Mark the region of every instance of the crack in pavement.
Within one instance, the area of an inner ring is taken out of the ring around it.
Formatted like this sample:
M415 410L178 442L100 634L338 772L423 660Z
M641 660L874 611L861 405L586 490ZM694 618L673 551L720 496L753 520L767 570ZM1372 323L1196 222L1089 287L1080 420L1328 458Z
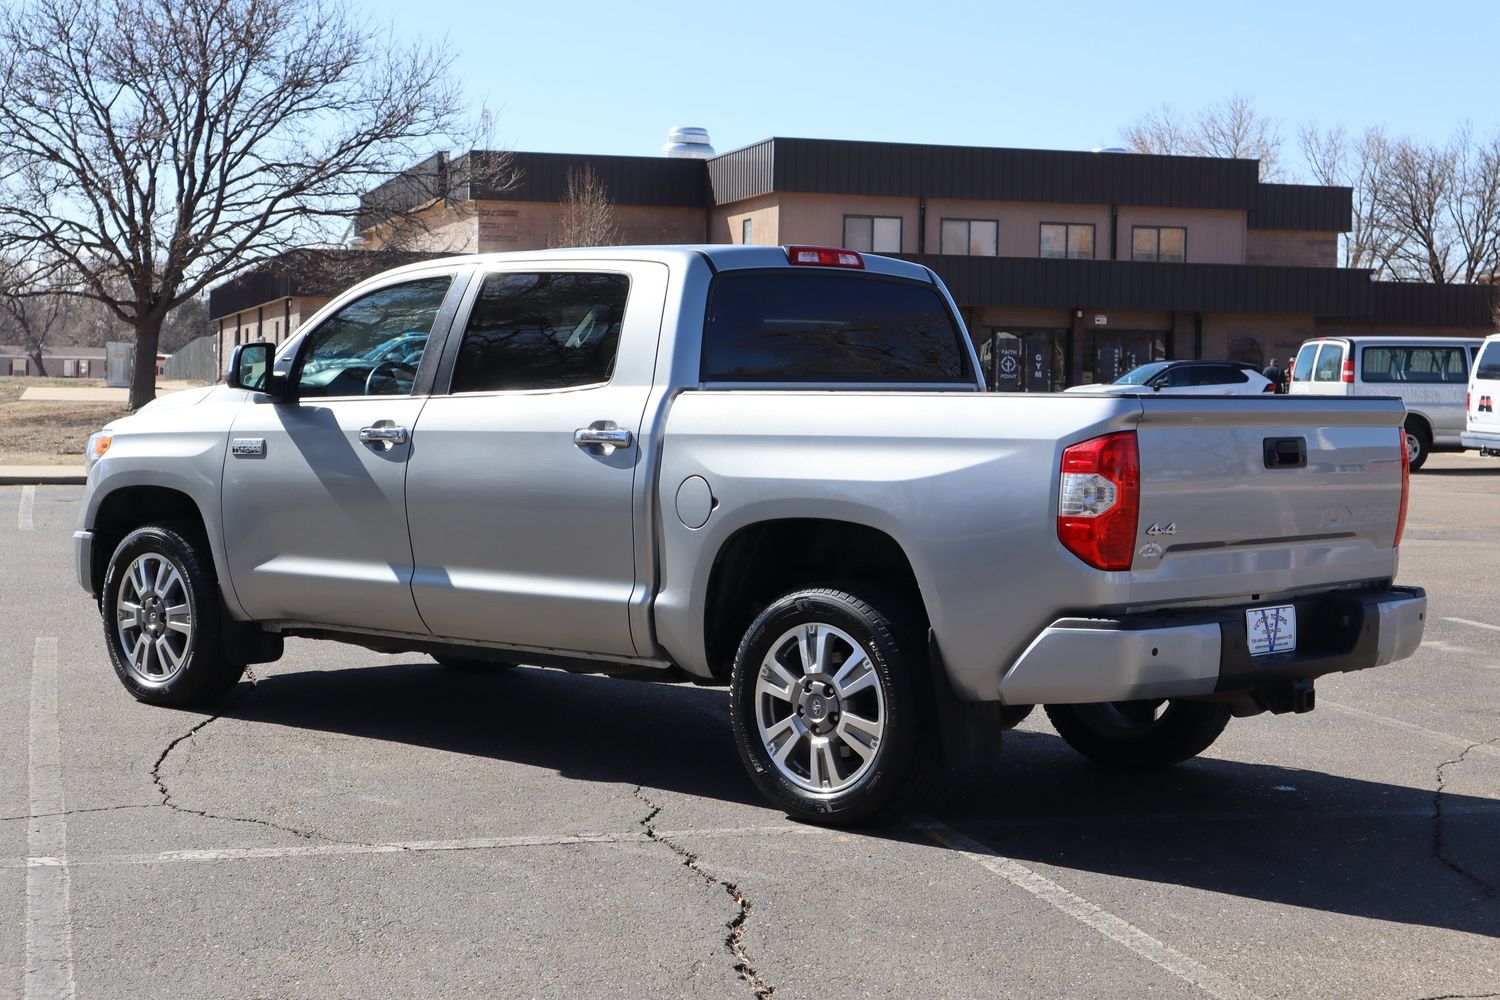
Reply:
M742 980L748 984L758 1000L769 1000L777 988L766 983L756 970L744 946L744 931L753 909L753 904L735 883L719 878L702 867L696 854L685 848L668 835L657 830L653 822L665 807L646 796L643 785L636 785L632 794L651 810L639 821L648 839L667 847L682 860L682 864L710 886L722 886L737 906L737 913L725 926L728 931L724 941L725 948L735 960L734 968Z
M1500 998L1500 993L1488 993L1484 994L1445 994L1418 998L1418 1000L1488 1000L1488 998Z
M1496 896L1496 887L1445 854L1443 838L1443 815L1442 804L1446 781L1444 772L1446 768L1465 762L1470 753L1476 749L1500 743L1500 736L1489 740L1472 743L1455 758L1438 764L1436 771L1436 786L1433 799L1433 840L1435 857L1455 873L1479 886L1487 899ZM1424 998L1424 1000L1444 1000L1444 998ZM1488 994L1483 996L1500 996L1500 994Z
M161 803L143 803L135 804L70 809L58 812L38 813L0 817L0 822L8 822L49 818L66 817L84 814L131 809L153 809L161 807Z
M179 745L191 739L200 731L223 716L242 701L257 686L257 680L252 670L247 667L245 673L250 685L241 688L223 705L222 709L197 723L186 732L172 740L162 751L151 770L151 777L162 799L160 804L175 811L208 819L256 825L288 833L303 839L369 847L375 846L359 841L345 841L314 831L289 826L258 818L227 815L189 808L174 801L161 772L166 760Z

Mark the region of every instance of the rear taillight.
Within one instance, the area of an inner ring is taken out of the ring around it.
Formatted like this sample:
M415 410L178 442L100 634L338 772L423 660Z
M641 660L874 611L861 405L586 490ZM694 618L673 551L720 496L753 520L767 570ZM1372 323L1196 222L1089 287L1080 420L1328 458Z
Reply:
M1261 391L1264 393L1274 393L1277 387L1276 383L1268 381Z
M1352 358L1343 361L1342 366L1341 381L1345 383L1354 383L1354 363Z
M1398 428L1398 435L1400 439L1401 465L1401 494L1395 533L1392 547L1399 547L1404 533L1404 529L1407 517L1410 488L1410 475L1408 441L1405 428Z
M1109 571L1129 570L1132 565L1139 511L1139 462L1136 432L1127 430L1091 439L1064 449L1061 461L1057 529L1059 539L1066 548L1090 566Z
M827 266L864 269L863 257L857 252L849 249L809 246L787 246L785 249L790 263L800 265Z

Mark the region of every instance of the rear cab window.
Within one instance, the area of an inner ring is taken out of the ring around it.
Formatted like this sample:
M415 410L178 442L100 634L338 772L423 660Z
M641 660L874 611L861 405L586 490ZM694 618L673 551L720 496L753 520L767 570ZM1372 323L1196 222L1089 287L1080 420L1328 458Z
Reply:
M888 276L779 268L720 272L714 279L705 320L700 377L705 382L756 383L870 383L978 387L963 331L932 284Z

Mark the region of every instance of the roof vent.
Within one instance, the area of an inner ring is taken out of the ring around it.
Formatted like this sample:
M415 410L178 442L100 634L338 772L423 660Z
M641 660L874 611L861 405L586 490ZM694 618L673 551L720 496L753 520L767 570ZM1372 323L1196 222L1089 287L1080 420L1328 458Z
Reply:
M668 140L660 149L661 156L668 158L708 159L715 156L715 150L710 144L707 130L699 127L674 126L669 133Z

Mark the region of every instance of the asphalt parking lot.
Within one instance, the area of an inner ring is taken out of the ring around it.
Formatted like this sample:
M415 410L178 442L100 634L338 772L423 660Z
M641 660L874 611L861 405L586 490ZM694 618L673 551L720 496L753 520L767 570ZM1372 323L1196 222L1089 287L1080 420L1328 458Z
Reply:
M1415 479L1400 580L1429 588L1428 638L1416 657L1391 667L1323 680L1314 714L1237 720L1206 756L1163 773L1126 778L1090 767L1054 735L1039 712L1010 737L1002 760L946 781L910 821L852 832L800 827L760 803L731 746L725 692L527 669L482 676L453 674L421 658L295 639L213 714L151 708L132 702L111 673L94 607L73 581L70 538L81 488L0 486L0 674L11 693L0 712L0 995L32 997L775 997L1447 998L1500 997L1500 460L1440 454Z

